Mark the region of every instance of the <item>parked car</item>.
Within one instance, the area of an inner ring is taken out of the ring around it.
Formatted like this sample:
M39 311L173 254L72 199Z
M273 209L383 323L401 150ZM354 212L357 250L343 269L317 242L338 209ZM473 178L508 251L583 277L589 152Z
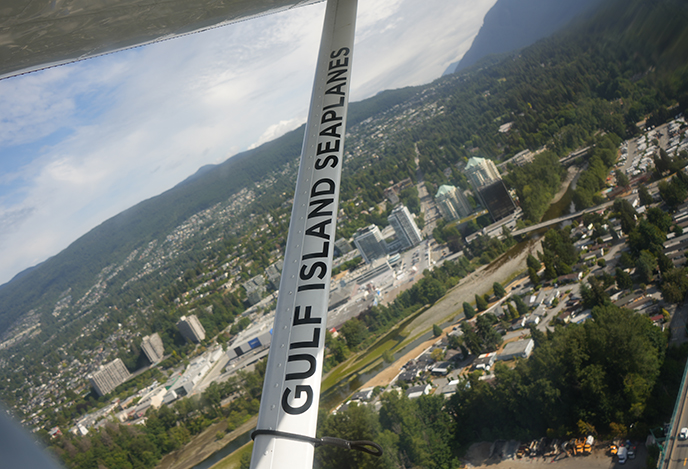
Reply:
M636 443L631 443L628 447L628 458L631 459L635 459L637 452L637 447Z

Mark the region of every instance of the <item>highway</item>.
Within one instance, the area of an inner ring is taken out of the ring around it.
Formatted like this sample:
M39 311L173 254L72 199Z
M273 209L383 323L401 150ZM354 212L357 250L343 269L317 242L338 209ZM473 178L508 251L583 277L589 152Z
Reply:
M675 414L670 427L670 437L667 439L665 455L661 468L667 469L680 468L687 466L688 462L688 440L679 440L678 436L682 428L688 427L688 406L686 406L686 400L688 392L688 388L686 385L686 374L685 372L681 390L677 401Z

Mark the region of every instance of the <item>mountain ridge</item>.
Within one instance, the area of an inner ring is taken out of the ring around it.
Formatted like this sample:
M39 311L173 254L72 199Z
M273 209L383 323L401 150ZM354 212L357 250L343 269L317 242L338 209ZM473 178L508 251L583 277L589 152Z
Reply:
M0 337L21 314L20 310L30 310L25 305L44 302L53 303L61 293L81 279L91 279L110 264L121 262L129 253L162 235L166 234L191 216L235 194L246 185L253 185L270 172L299 157L306 124L258 147L235 155L220 164L202 166L196 172L166 191L138 203L103 222L75 240L59 253L18 273L8 282L0 286ZM396 90L386 90L363 101L351 103L349 111L349 126L354 125L369 117L372 112L384 112L416 93L419 87L407 87Z
M490 55L512 52L532 44L536 41L554 33L576 18L589 13L605 1L603 0L581 0L577 2L571 2L564 0L497 0L494 6L489 10L485 16L483 24L469 49L459 61L451 63L445 71L444 75L458 72L471 66Z

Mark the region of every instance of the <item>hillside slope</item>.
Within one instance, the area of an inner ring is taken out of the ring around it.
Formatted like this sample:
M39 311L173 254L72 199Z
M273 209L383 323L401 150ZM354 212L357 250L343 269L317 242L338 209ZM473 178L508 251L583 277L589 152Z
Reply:
M245 188L249 188L271 174L280 175L275 172L289 162L296 162L300 154L305 125L257 148L234 156L221 164L205 166L184 181L158 196L143 201L106 221L75 241L63 251L49 259L16 275L10 282L0 286L0 341L6 329L23 314L33 309L54 304L62 293L70 289L73 296L80 297L93 286L93 279L108 266L121 263L131 252L158 238L163 238L175 228L195 214L227 199ZM350 104L349 125L353 126L373 115L388 110L417 93L417 88L408 88L386 91L366 100ZM276 176L277 184L272 190L279 194L293 189L291 182Z
M600 4L603 0L581 0L572 2L567 0L498 0L496 4L489 10L484 19L484 23L469 49L460 61L452 63L444 73L447 74L457 72L473 65L486 56L514 51L527 46L542 38L549 36L580 15L588 12Z

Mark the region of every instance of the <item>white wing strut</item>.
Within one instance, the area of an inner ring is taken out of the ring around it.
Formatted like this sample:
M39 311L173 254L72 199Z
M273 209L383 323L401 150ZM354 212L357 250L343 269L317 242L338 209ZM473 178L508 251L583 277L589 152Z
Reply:
M257 429L314 437L316 432L331 274L350 83L357 0L328 0L308 120L305 133L277 305L258 421ZM255 439L251 464L251 469L272 469L277 468L312 469L315 446L311 443L269 434L258 434Z

